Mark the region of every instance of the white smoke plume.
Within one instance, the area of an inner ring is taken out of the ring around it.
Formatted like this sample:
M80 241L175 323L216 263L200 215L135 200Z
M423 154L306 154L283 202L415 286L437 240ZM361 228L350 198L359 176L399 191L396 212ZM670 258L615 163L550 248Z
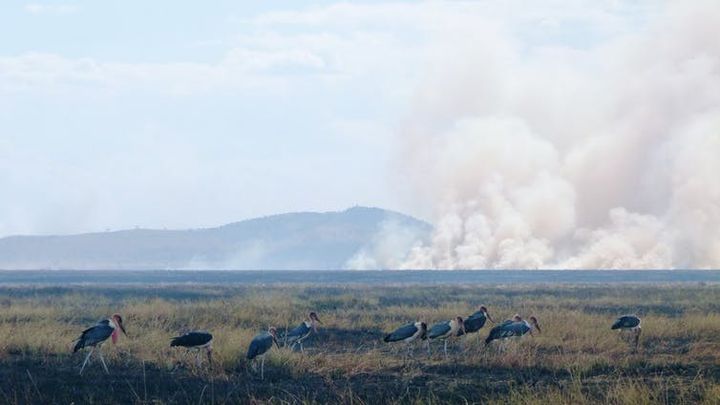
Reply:
M482 28L454 27L440 33L414 107L400 133L403 180L411 183L414 197L433 202L435 230L431 242L414 245L398 267L450 269L503 268L720 268L720 9L716 0L671 3L640 29L623 33L581 51L567 47L528 47L506 35L500 26L478 24Z
M345 268L356 270L373 270L385 268L394 269L402 268L405 258L405 254L416 245L422 243L427 243L427 229L412 226L393 220L387 220L380 224L379 230L368 244L355 253L345 264Z

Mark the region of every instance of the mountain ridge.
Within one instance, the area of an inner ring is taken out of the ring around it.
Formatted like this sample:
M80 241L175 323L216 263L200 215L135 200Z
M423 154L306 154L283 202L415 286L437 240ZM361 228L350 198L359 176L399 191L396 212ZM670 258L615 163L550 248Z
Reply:
M232 222L214 227L170 230L143 228L61 235L17 235L0 238L0 269L25 270L64 269L95 270L198 269L216 270L233 269L321 270L346 268L353 256L370 248L378 242L377 237L388 224L403 229L407 234L414 235L412 243L427 239L432 226L426 222L398 212L372 207L355 206L342 211L282 213Z

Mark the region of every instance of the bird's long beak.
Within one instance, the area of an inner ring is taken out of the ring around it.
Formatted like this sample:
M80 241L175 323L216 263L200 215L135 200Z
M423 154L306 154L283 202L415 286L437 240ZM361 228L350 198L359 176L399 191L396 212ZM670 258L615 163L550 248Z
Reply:
M126 337L128 336L124 327L121 322L120 324L119 322L119 325L118 325L123 333Z
M539 334L543 333L542 332L540 325L537 323L535 323L535 328L537 329L538 333Z
M488 319L489 320L494 324L495 322L492 318L486 310L485 315Z
M277 349L281 349L280 348L279 344L276 338L274 337L273 336L273 341Z

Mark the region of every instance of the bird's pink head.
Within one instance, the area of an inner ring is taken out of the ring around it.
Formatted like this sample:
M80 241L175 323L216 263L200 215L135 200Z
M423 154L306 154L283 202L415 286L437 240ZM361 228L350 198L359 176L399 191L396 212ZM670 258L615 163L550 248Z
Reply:
M310 322L315 333L316 332L317 334L317 328L316 324L322 324L317 315L316 312L312 311L314 312L310 312L309 315Z
M538 322L537 318L534 316L530 316L529 318L530 322L534 328L539 332L537 333L542 333L542 331Z
M464 332L462 333L466 333L466 332L464 324L464 321L462 317L458 316L456 318L457 325L458 324L460 329Z
M280 348L280 347L277 340L277 331L275 327L269 327L268 332L271 335L273 342L278 349Z
M480 307L480 311L483 312L486 317L493 323L495 323L493 319L491 317L486 307L487 306L481 305Z
M113 331L111 335L112 340L113 344L117 343L119 333L118 329L123 332L123 334L127 336L127 334L123 324L123 321L121 315L116 313L112 315L111 319L115 326L116 326Z

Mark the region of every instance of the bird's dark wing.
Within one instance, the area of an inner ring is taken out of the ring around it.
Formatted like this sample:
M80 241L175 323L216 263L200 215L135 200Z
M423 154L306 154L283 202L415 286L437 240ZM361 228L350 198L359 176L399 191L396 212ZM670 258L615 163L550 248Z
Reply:
M492 341L501 338L504 331L505 323L496 326L491 329L490 332L485 340L485 343L488 344Z
M515 336L521 336L528 332L531 329L523 322L518 322L506 321L492 328L485 342L487 344L494 340L499 339Z
M393 332L385 336L383 340L386 342L394 342L403 340L408 338L412 336L418 332L418 329L413 322L410 324L404 325L400 327Z
M514 323L507 325L506 328L508 336L522 336L530 331L530 327L524 322L514 322Z
M272 346L273 342L272 334L265 332L254 337L250 344L247 354L247 358L251 360L258 356L265 354Z
M207 332L197 331L193 331L177 337L172 338L170 346L192 347L203 346L209 343L213 338L211 334Z
M290 340L297 339L306 335L310 332L311 329L304 323L306 322L302 322L300 325L293 329L285 333L285 338Z
M464 323L465 333L472 333L476 332L482 328L485 324L487 319L483 312L476 312L476 313L467 318ZM463 335L462 328L458 330L458 336Z
M450 331L451 327L450 328L450 323L446 321L446 322L437 323L431 327L428 333L428 338L433 339L446 334Z
M83 331L81 335L77 340L72 352L76 352L81 349L88 346L94 346L108 339L111 335L114 329L107 323L102 323L102 322L97 325Z
M637 316L631 315L626 315L618 318L612 326L611 329L630 328L636 327L640 324L640 320Z
M630 316L632 317L627 317L629 318L627 322L630 327L636 327L640 325L641 321L637 316Z

